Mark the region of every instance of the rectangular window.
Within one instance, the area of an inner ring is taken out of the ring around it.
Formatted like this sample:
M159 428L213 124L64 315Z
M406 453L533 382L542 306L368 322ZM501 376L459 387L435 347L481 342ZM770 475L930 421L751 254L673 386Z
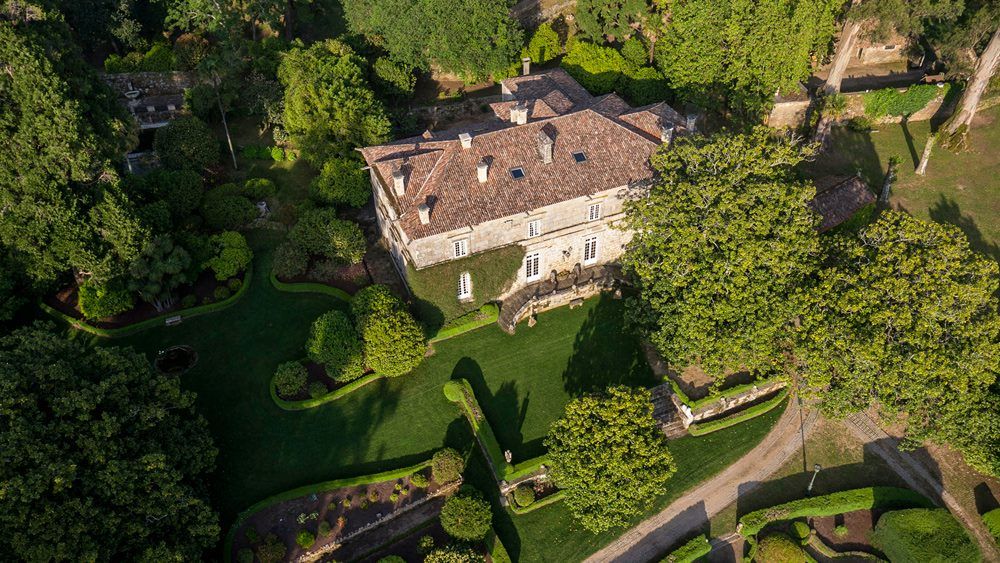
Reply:
M540 220L533 220L528 223L528 238L539 236L541 233Z
M581 163L586 162L587 158L584 152L580 151L582 152L576 152L572 153L572 155L576 163Z
M525 271L526 281L533 281L539 279L540 275L540 257L539 253L530 253L525 258Z
M453 242L453 256L456 258L465 257L468 253L468 239L462 239Z
M600 219L601 215L601 203L590 204L588 211L588 221L594 221Z
M510 170L511 176L515 179L522 179L525 175L523 168L517 167Z
M584 264L587 265L592 264L597 261L598 242L598 238L595 236L584 239Z
M471 277L469 272L464 272L460 274L458 289L458 300L470 299L472 296Z

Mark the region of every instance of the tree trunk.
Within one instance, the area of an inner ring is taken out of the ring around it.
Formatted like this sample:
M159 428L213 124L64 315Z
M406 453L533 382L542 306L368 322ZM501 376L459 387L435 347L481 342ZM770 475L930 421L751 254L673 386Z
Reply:
M895 157L890 157L887 172L884 178L882 189L878 201L880 205L886 206L888 205L891 186L896 177L896 171L898 164L898 159Z
M933 133L929 133L920 161L915 173L922 176L925 174L935 141L936 135Z
M854 45L861 28L861 23L852 19L848 19L842 32L840 42L837 46L833 61L830 70L829 75L823 87L829 93L835 93L840 91L844 74L853 53Z
M1000 27L993 34L989 43L977 62L975 70L967 85L958 104L957 110L945 127L945 133L949 136L953 136L963 126L970 126L981 98L985 92L1000 60Z
M228 148L231 156L234 169L238 169L237 162L226 117L226 113L221 102L221 96L219 92L219 81L217 75L214 80L215 86L215 91L219 110L227 141Z

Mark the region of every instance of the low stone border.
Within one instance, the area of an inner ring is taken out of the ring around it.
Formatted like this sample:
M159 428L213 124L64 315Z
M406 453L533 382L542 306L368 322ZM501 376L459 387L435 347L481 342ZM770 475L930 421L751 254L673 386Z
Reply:
M739 424L767 413L777 407L785 400L788 395L788 388L782 388L775 396L762 403L752 406L721 419L716 420L703 423L693 423L688 426L688 432L693 436L701 436Z
M517 515L521 515L526 514L538 509L560 501L564 499L565 494L565 490L559 490L552 494L534 502L526 507L519 507L513 502L509 503L508 506L513 513Z
M225 300L208 304L170 312L126 326L117 328L105 329L93 326L84 320L71 317L55 309L44 303L39 303L40 308L48 314L66 323L73 328L104 338L118 338L127 336L158 326L164 326L167 320L177 316L182 320L199 316L223 310L233 305L244 295L251 283L253 271L252 263L245 270L241 286L234 294Z
M271 271L269 278L272 285L276 290L291 293L318 293L328 295L349 303L353 297L345 291L328 285L317 283L289 283L281 282Z
M277 406L285 410L294 411L309 409L339 399L368 384L383 378L383 375L372 373L350 382L344 386L315 399L307 399L296 401L288 401L278 396L273 374L269 384L269 390L272 399Z
M412 466L378 473L328 481L296 488L266 498L254 504L238 514L226 535L224 543L224 560L228 563L232 560L232 547L236 532L250 516L259 511L284 501L308 495L321 493L350 486L365 485L406 477L431 466L431 459ZM462 484L460 479L457 484Z

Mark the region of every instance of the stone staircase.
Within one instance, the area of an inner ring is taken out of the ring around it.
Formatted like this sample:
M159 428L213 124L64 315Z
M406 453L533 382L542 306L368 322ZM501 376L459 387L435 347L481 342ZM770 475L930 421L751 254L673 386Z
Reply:
M669 383L665 383L650 389L653 411L652 416L659 424L661 429L669 439L674 439L688 434L675 405L672 399L673 393Z
M532 313L567 304L574 300L591 296L601 290L610 288L616 279L620 279L620 267L613 264L606 264L583 268L578 263L573 271L560 273L554 271L544 280L525 286L503 300L498 321L502 329L511 334L515 331L518 321Z

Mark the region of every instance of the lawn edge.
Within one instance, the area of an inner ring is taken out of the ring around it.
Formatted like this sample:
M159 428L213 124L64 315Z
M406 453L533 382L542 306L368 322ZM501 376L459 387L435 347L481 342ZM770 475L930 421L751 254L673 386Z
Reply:
M269 275L270 282L275 289L279 291L291 293L318 293L328 295L349 303L352 301L352 296L345 291L334 287L323 284L306 282L300 283L291 283L281 282L272 271Z
M298 411L316 407L341 398L365 386L386 376L375 373L372 373L355 380L340 388L314 399L306 399L299 401L290 401L280 398L277 393L273 374L269 384L270 395L275 404L280 408L287 411Z

